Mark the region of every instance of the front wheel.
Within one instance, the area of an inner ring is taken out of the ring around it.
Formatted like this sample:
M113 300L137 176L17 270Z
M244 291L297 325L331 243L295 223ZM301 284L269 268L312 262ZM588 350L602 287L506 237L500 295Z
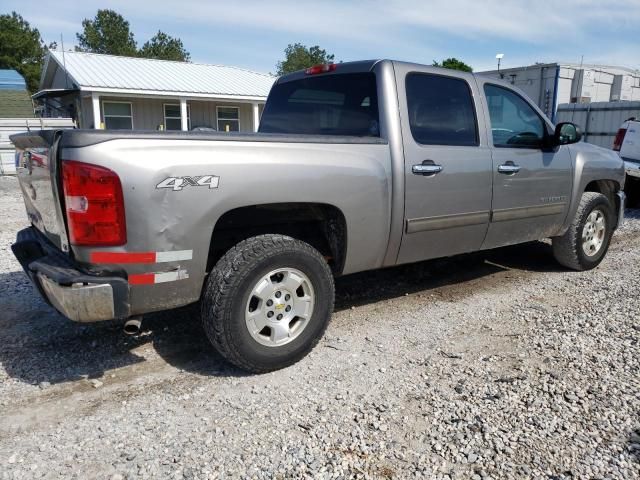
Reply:
M255 373L261 373L286 367L303 358L317 343L324 333L333 310L334 298L334 286L332 272L321 254L307 243L285 236L272 234L253 237L241 242L227 252L218 262L209 276L203 296L201 315L205 331L212 344L228 361L245 370Z
M556 259L560 264L573 270L582 271L592 269L599 265L607 252L613 232L615 219L611 203L605 195L594 192L584 192L576 213L570 227L564 235L552 239L553 252Z

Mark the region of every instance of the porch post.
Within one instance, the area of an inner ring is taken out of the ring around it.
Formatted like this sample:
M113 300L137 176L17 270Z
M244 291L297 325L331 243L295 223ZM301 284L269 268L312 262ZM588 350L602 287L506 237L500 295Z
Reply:
M259 113L259 104L254 102L253 104L252 102L253 114L253 127L255 132L257 132L258 131L260 118Z
M180 100L180 104L181 126L181 130L183 131L187 131L188 129L187 102L186 99L182 98Z
M99 96L97 92L92 92L91 96L92 100L93 119L94 129L101 129L101 118L100 105Z

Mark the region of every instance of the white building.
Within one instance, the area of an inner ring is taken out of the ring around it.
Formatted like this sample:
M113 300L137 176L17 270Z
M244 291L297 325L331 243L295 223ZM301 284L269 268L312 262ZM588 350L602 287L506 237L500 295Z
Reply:
M212 128L221 131L257 131L262 108L275 78L270 75L233 67L75 52L50 51L46 57L40 83L41 90L32 97L40 104L40 115L47 117L72 117L80 128L189 130L199 127Z
M615 66L562 63L551 63L549 64L537 64L529 66L480 72L480 74L503 79L509 81L524 91L554 121L558 105L566 103L582 103L620 101L635 101L640 100L640 71Z

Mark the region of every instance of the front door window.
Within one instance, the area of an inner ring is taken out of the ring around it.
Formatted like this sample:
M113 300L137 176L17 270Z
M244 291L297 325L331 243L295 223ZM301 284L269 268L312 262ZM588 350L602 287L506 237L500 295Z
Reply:
M485 84L484 88L489 110L494 147L521 148L541 148L545 137L545 131L544 122L534 109L521 97L511 90L490 84Z

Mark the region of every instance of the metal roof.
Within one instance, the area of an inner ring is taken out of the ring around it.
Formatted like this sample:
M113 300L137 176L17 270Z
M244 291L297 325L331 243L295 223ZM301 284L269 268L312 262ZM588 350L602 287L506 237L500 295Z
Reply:
M0 69L0 89L19 90L26 90L26 83L24 79L16 70L8 69Z
M82 91L113 92L159 95L260 99L266 98L275 79L270 75L227 66L128 57L78 52L50 51L50 55L62 69L66 70L70 80Z

